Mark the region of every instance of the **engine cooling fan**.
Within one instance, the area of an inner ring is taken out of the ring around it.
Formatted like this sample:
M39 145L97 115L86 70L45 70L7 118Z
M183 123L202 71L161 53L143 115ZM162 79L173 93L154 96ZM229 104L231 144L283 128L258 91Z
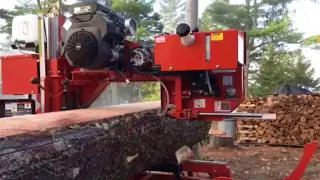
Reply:
M70 61L72 61L73 65L79 67L84 67L89 66L94 63L92 62L95 58L97 51L97 43L96 39L92 33L83 30L75 32L67 39L66 52L68 56Z

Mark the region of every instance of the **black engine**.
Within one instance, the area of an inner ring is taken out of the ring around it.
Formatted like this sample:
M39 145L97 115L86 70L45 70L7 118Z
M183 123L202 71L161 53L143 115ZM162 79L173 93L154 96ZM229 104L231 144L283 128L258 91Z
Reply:
M69 12L72 16L67 18L62 28L62 34L64 46L64 55L70 64L71 66L86 69L90 69L105 68L107 64L124 59L124 44L126 37L135 35L136 29L137 29L136 22L132 19L125 19L113 12L108 8L97 3L79 3L71 6L70 5Z

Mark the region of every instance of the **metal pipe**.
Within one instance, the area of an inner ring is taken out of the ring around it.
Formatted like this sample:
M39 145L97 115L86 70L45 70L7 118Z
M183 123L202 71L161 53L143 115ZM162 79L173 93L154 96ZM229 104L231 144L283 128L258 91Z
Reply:
M198 27L198 20L199 22L198 15L198 0L186 0L186 4L187 18L187 23L191 28L192 31L195 27Z
M189 33L189 35L182 37L181 38L181 44L185 46L189 46L193 44L195 41L195 36L194 35L190 35Z
M190 25L189 25L185 23L182 23L177 26L176 32L180 37L181 44L185 46L189 46L193 44L195 41L195 36L190 34L191 30L191 29Z
M227 165L227 164L226 162L218 161L214 161L200 160L190 159L186 159L188 160L184 160L183 162L190 163L200 164L204 164L219 165Z
M249 118L266 119L272 120L276 119L276 114L267 113L263 114L253 113L199 113L200 116L213 116L222 117L241 118Z

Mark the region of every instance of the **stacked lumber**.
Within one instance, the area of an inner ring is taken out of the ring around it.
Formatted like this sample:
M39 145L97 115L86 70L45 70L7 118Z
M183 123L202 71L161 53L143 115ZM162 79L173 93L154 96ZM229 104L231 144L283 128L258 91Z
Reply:
M255 98L247 100L240 105L237 111L239 112L258 113L275 113L277 116L276 120L240 119L237 121L238 141L240 142L248 142L285 145L304 145L314 140L320 140L320 95L316 94L317 95L281 95L275 96L275 95L263 98Z
M159 103L152 102L150 103L141 103L124 106L118 106L99 109L90 109L59 112L43 114L35 116L28 116L16 118L4 118L1 120L0 133L0 179L8 179L12 180L19 179L49 179L74 179L78 180L83 179L100 180L124 180L132 175L162 163L166 157L170 155L183 146L186 145L190 147L206 137L210 128L210 122L172 120L164 117L159 117L156 111L160 107Z

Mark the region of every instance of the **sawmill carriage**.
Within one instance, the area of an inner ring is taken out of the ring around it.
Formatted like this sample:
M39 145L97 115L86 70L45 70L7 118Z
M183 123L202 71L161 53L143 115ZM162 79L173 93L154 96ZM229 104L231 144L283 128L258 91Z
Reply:
M12 36L13 40L12 48L22 50L31 50L35 53L1 57L2 63L2 76L3 94L11 95L28 94L30 99L18 100L16 102L4 101L3 112L6 112L4 116L41 113L88 108L110 83L156 81L161 84L161 110L157 115L182 120L188 120L219 121L226 117L237 117L274 118L265 114L246 114L232 113L244 99L245 95L244 80L244 67L246 63L245 48L246 33L236 30L231 30L204 32L200 32L196 29L192 30L188 24L182 23L177 26L176 34L163 34L155 37L154 51L126 39L136 34L137 26L133 19L125 19L113 12L109 8L96 3L78 3L70 6L69 12L72 16L67 18L60 14L52 16L25 15L14 18L12 27L13 31ZM191 152L183 148L177 151L174 162L170 162L151 170L175 172L173 174L143 173L131 178L136 179L201 179L205 177L195 177L196 173L202 172L210 175L205 179L226 180L231 179L231 172L226 163L195 160L191 160ZM189 172L181 177L181 171ZM296 169L303 173L304 167ZM179 158L178 154L183 154L185 158ZM298 177L295 173L294 178Z

